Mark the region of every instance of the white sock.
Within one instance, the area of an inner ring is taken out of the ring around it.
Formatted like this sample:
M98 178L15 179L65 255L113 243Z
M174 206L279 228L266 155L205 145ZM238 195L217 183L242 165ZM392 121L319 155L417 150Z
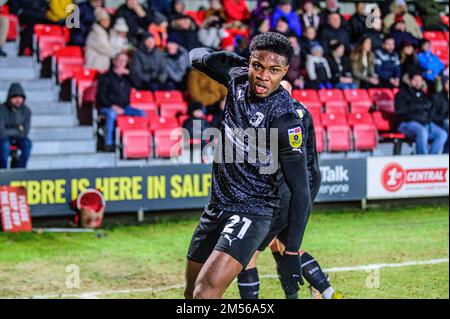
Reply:
M322 297L325 299L331 299L334 292L335 292L333 288L331 287L327 288L322 294Z

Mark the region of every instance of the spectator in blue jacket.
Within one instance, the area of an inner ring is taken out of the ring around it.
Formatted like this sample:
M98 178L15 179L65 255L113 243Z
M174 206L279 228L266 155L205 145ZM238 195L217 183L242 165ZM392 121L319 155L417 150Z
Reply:
M80 20L80 27L71 29L70 36L70 41L72 45L84 47L86 42L87 37L90 32L93 25L96 21L96 18L94 12L96 8L104 6L104 0L90 0L79 4Z
M417 56L418 61L419 65L424 71L423 76L430 88L434 88L436 79L439 74L444 70L445 66L437 56L431 52L430 45L430 41L426 39L422 41L420 48L420 52Z
M277 23L280 18L283 17L287 20L289 25L289 29L294 32L300 38L302 34L302 29L300 20L298 15L292 9L292 4L291 0L280 0L279 4L275 10L272 16L272 20L271 25L272 29L275 29Z
M382 49L375 51L375 71L379 78L380 82L380 87L393 88L399 87L400 83L401 71L401 67L399 57L395 50L395 40L391 37L386 37L383 42Z

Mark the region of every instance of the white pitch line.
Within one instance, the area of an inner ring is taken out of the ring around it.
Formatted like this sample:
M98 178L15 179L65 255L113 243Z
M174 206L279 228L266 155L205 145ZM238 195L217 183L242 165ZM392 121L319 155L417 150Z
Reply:
M31 299L40 299L63 298L71 298L94 299L101 295L122 294L126 294L146 292L158 292L177 289L183 289L185 284L179 284L177 285L162 287L152 287L140 289L111 290L87 292L76 294L63 294L41 295L32 296ZM393 268L426 265L440 264L449 262L449 258L442 258L438 259L434 259L422 261L410 261L399 263L385 264L374 264L345 267L336 267L324 269L325 272L330 273L353 271L364 271L385 268ZM268 279L277 278L279 277L276 275L270 274L260 276L260 278ZM31 297L26 297L24 298L28 299Z

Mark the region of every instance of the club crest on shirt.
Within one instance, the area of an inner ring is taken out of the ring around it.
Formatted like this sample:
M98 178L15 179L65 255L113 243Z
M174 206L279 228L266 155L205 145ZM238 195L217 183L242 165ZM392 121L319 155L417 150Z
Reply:
M290 145L294 151L297 151L301 152L300 147L302 146L303 138L302 130L300 126L299 126L288 130L289 140Z
M250 118L249 122L252 126L256 127L261 123L264 118L264 114L260 113L262 112L257 112Z

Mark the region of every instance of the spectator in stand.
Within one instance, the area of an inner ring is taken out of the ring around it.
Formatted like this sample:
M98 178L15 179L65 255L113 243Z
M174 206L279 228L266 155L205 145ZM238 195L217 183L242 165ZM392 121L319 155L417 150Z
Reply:
M395 51L395 43L393 37L386 37L384 40L382 49L375 52L375 71L380 81L380 87L387 88L398 88L400 84L401 70L400 65L400 61L398 55Z
M418 39L417 39L410 33L406 31L406 25L403 20L401 20L392 25L391 30L390 36L394 39L396 48L400 50L402 43L407 42L411 43L412 44L416 47L418 46Z
M433 109L432 114L432 121L447 132L447 136L449 134L449 77L443 77L442 79L444 91L434 94L432 98ZM448 136L444 148L444 153L449 154L449 139Z
M309 80L307 84L308 87L314 89L332 89L331 80L332 74L327 60L323 56L323 48L319 45L314 45L311 49L311 53L307 57L306 64L306 68Z
M410 80L411 86L402 88L395 98L395 110L400 124L397 130L416 142L417 154L439 154L443 149L448 137L447 132L432 121L433 105L422 89L423 79L420 73L410 75ZM431 146L429 149L429 142L431 142Z
M354 83L349 61L348 57L344 54L345 52L345 48L343 44L337 41L331 44L331 52L326 57L330 68L331 74L331 82L334 88L343 89L354 89L358 86Z
M365 36L370 38L372 42L372 51L376 52L374 51L381 49L385 36L383 32L383 28L380 8L376 6L372 6L370 14L372 18L370 21L371 23L370 27L366 33Z
M298 15L292 9L292 4L291 0L280 0L279 4L276 8L272 16L271 25L273 29L276 29L278 22L283 17L288 24L289 29L293 31L298 36L296 37L301 37L302 33L302 29L300 20Z
M430 45L430 41L426 39L421 42L420 51L417 56L419 65L423 70L423 75L430 89L435 90L436 86L436 80L438 80L441 73L445 67L441 60L437 56L431 52Z
M167 73L164 64L164 57L162 52L155 47L155 41L153 35L149 33L145 33L143 39L143 40L138 49L133 55L130 65L131 77L133 83L136 88L140 90L149 90L153 91L158 90L163 90L166 88L165 83L167 79Z
M324 28L321 34L321 43L326 53L330 53L330 44L332 40L337 40L344 45L347 54L351 52L350 40L348 34L342 25L341 16L337 13L330 13L328 16L328 24Z
M273 31L276 32L277 32L285 36L286 36L291 33L287 19L284 17L280 17L277 21L275 27Z
M300 15L300 19L302 27L302 30L305 30L306 28L311 27L318 31L320 26L320 18L318 10L314 7L313 3L314 2L310 0L306 0L303 4L303 11Z
M163 14L167 14L169 12L173 1L171 0L147 0L147 4L150 9Z
M342 23L343 28L348 32L350 31L349 28L348 23L341 14L340 11L340 5L338 0L326 0L326 4L325 8L321 10L320 19L322 20L320 21L321 27L326 26L329 21L329 16L332 14L338 14Z
M255 9L251 12L251 18L250 25L253 31L258 28L261 24L261 22L265 20L269 20L269 29L270 27L270 19L273 11L270 2L267 0L259 0L257 4Z
M167 90L178 90L185 91L185 84L184 82L186 74L190 67L190 61L188 56L188 52L184 48L180 46L180 40L173 36L168 38L168 41L164 57L165 72L167 73L167 79L165 84Z
M366 8L366 3L359 1L361 2L356 2L355 7L356 11L352 16L349 21L350 29L350 39L352 43L358 42L364 35L368 33L367 21Z
M145 117L145 112L130 106L130 102L131 84L129 76L130 72L127 67L129 59L127 54L123 53L119 53L113 60L112 68L106 73L101 75L98 82L97 103L100 108L100 113L106 117L106 125L105 148L106 151L114 151L114 128L117 115L124 115Z
M20 24L23 28L21 30L19 50L19 55L31 55L33 48L33 40L34 26L37 24L49 24L50 22L47 18L46 12L47 14L48 2L45 0L11 0L7 3L9 4L10 12L18 16Z
M302 62L301 53L301 49L298 38L297 38L295 33L291 33L288 37L289 41L294 49L294 54L289 65L290 65L287 73L286 74L286 78L291 84L295 88L299 88L304 89L304 79L302 75L302 69L301 71Z
M169 22L178 17L181 16L185 15L186 7L184 0L175 0L173 1L168 14Z
M221 0L209 0L210 6L205 12L205 20L211 17L216 17L222 22L226 21L226 16L225 11L220 1Z
M227 34L227 33L223 27L219 17L213 15L205 19L203 26L204 27L199 30L198 35L199 41L203 46L211 48L215 50L219 50L221 48L221 44L223 39Z
M90 0L82 3L78 5L80 14L80 28L72 28L70 32L70 41L71 45L75 45L77 46L84 47L86 42L87 37L91 30L92 26L96 22L95 13L95 9L104 6L104 0Z
M47 12L47 18L52 22L60 25L64 25L65 24L65 20L69 15L72 11L68 10L68 6L73 5L73 0L49 0L49 9Z
M247 6L247 4L245 0L222 0L222 4L227 18L227 22L237 21L241 21L243 23L247 23L250 18L250 12Z
M306 59L307 55L311 53L311 50L312 46L320 44L320 43L317 38L317 36L316 29L312 27L307 27L309 28L306 28L303 36L300 41L301 50L302 58L302 62L306 61Z
M391 8L391 13L387 14L383 21L384 25L384 32L389 33L391 26L397 21L403 20L406 25L406 31L412 34L416 39L422 39L422 32L417 22L413 16L407 12L407 5L405 0L397 0L392 3Z
M2 49L3 46L6 42L8 34L9 23L7 18L3 16L0 16L0 57L6 57L6 54Z
M402 48L400 54L401 73L402 77L402 84L410 86L409 77L412 74L417 73L421 71L421 69L418 63L417 56L415 50L415 46L407 41L402 44Z
M372 51L372 40L368 37L364 37L366 38L362 38L353 51L351 55L351 67L353 76L357 85L361 88L368 89L368 88L377 87L379 84L379 80L377 75L375 72L375 57Z
M110 41L113 48L118 52L128 51L131 47L129 42L127 36L129 29L124 18L120 18L118 19L117 19L113 27L110 31Z
M255 23L254 29L252 31L252 38L260 34L265 33L270 31L270 19L265 19Z
M428 1L420 0L414 0L414 4L415 8L423 23L423 28L426 30L434 30L447 31L449 30L448 26L442 22L440 14L443 12L448 12L445 7L448 6L448 2L443 1L441 2L429 0Z
M236 46L235 47L235 53L242 57L246 59L250 59L250 55L249 42L247 38L239 35L235 37Z
M190 98L193 102L198 102L202 104L209 109L218 103L222 100L227 96L227 88L209 77L203 73L195 69L191 69L188 76L187 84L187 88L188 94Z
M96 22L93 26L92 29L87 38L85 49L85 68L90 69L96 69L102 72L109 71L111 59L118 54L121 50L114 47L110 41L108 30L111 24L111 18L104 8L98 8L95 10Z
M0 169L4 169L8 168L8 162L10 154L10 146L13 145L17 147L20 152L20 156L12 159L11 168L26 168L27 163L31 153L32 143L28 137L31 120L31 110L24 104L26 97L23 88L19 83L12 83L9 89L6 102L0 106Z
M201 134L198 136L202 136L203 132L209 128L210 128L210 123L205 119L206 115L206 111L205 106L198 102L194 102L190 104L188 113L189 117L185 120L183 124L183 128L189 132L190 139L194 139L195 134ZM201 145L202 149L207 143L206 140L202 139ZM200 132L193 132L196 127L200 128Z
M194 20L190 16L186 15L180 15L173 18L170 24L169 32L168 30L169 35L177 37L180 41L180 45L189 51L193 49L201 46L199 39L198 32L198 27Z
M128 38L131 44L136 47L138 46L140 37L143 33L147 32L150 25L153 24L163 27L167 27L167 22L165 17L160 13L151 9L146 9L140 4L138 0L126 0L126 3L119 7L114 17L114 21L121 17L125 19L127 26L129 27Z

